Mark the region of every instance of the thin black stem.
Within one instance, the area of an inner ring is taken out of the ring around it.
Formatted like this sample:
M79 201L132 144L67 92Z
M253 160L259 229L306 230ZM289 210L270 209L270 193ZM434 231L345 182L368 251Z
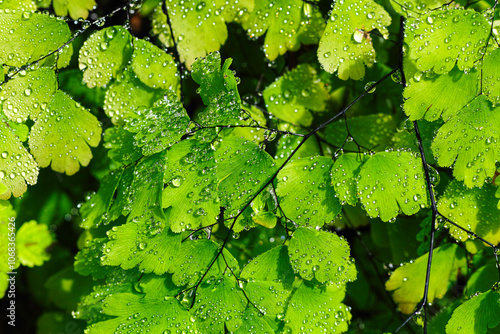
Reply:
M179 100L184 101L183 88L183 81L185 74L186 70L180 58L180 54L178 50L178 46L174 33L173 28L170 17L169 12L167 5L167 1L162 1L162 10L166 16L167 24L169 28L172 41L173 45L174 56L178 66L180 78L180 86L181 84L180 91L181 95Z
M414 121L413 124L418 145L427 188L428 195L430 199L432 212L432 216L429 247L427 266L426 273L424 292L421 304L417 308L412 315L418 314L423 308L424 314L424 320L423 333L427 334L427 321L426 304L428 299L428 295L431 271L435 236L436 230L435 225L437 214L437 207L433 187L431 180L429 167L427 163L423 143L417 121ZM403 87L406 87L406 80L404 72L403 63L404 53L402 45L403 44L405 21L404 17L401 17L400 24L400 36L401 42L400 59L401 75ZM411 318L410 316L395 332L398 332Z

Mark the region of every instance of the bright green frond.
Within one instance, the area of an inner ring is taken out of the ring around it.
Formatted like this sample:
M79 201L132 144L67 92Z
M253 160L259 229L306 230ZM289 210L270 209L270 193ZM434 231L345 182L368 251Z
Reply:
M130 34L125 28L118 26L111 26L103 29L95 33L87 39L80 50L79 59L79 67L84 73L83 79L89 88L106 86L112 78L117 78L118 74L122 71L130 60L132 52L132 39Z
M500 160L500 108L492 108L490 103L484 95L480 95L469 104L464 107L458 114L450 119L439 129L431 147L439 165L446 167L454 166L453 174L457 180L463 181L467 187L482 186L487 178L493 177L496 169L496 162Z
M359 173L361 165L367 160L367 156L355 153L344 153L334 163L331 170L331 181L337 196L343 205L346 203L353 206L358 202L357 191L357 185L356 178Z
M181 235L172 233L167 227L160 233L152 235L148 232L145 224L130 222L118 227L114 227L108 235L110 240L103 246L104 254L101 258L102 264L112 266L119 266L124 269L129 269L137 266L142 272L148 273L153 272L159 275L164 274L172 267L176 257L178 256L181 243Z
M111 120L116 125L123 125L125 119L133 115L139 110L152 108L155 102L162 98L165 92L159 89L154 89L147 86L140 81L130 67L121 72L106 92L103 109Z
M159 295L150 296L150 294L144 295L128 293L118 293L109 296L104 300L103 307L103 313L107 315L113 316L113 318L89 326L88 331L89 334L101 334L116 333L126 330L136 332L141 332L147 329L153 333L162 333L166 331L175 331L180 330L185 333L196 333L196 327L190 319L191 315L179 302L176 298Z
M421 165L420 158L415 157L412 153L406 152L393 151L389 152L381 152L369 157L366 162L362 165L357 178L358 197L370 217L379 217L384 221L388 221L394 218L401 212L408 215L418 212L420 208L427 205L427 194L423 172Z
M264 49L266 57L270 60L274 60L279 56L290 50L295 51L299 48L301 44L317 43L317 38L324 26L324 22L316 16L318 12L317 8L300 0L264 0L260 1L255 1L255 7L250 13L248 18L243 25L251 39L267 34L264 41ZM310 37L316 35L316 40ZM310 30L317 32L311 34Z
M108 149L108 157L114 162L114 167L118 167L129 164L136 161L142 157L142 150L137 146L137 142L135 140L135 134L126 130L119 126L114 126L107 129L104 134L104 147Z
M145 110L141 110L138 115L132 115L126 122L125 129L131 132L136 133L134 137L136 145L142 148L142 154L146 156L163 151L171 146L181 139L182 136L186 133L190 120L185 109L173 91L169 91L162 100L157 101L151 109Z
M341 303L345 295L345 287L338 287L335 285L331 285L324 287L318 287L303 281L291 298L285 316L285 328L293 331L300 328L305 332L316 333L319 331L325 333L342 333L347 331L352 316L347 306Z
M151 43L141 39L135 39L133 43L134 44L134 48L132 56L131 66L138 78L146 85L152 88L157 88L174 91L178 96L180 89L180 79L177 73L177 68L172 56Z
M482 86L483 92L494 105L500 104L500 49L495 49L494 51L487 55L484 59L482 70L483 75L482 80Z
M183 286L187 285L190 287L198 283L204 273L207 272L204 278L203 284L214 284L217 280L222 278L226 272L230 272L229 266L233 272L239 272L239 267L238 263L231 253L225 249L214 263L207 273L208 266L214 259L219 252L220 246L212 240L200 239L201 240L186 241L182 243L180 251L174 260L174 265L170 270L173 274L172 281L178 286Z
M188 70L198 57L205 57L208 53L219 50L226 40L228 35L226 22L230 22L233 18L228 11L230 7L234 6L238 7L237 2L233 0L229 1L213 0L204 1L198 0L187 3L174 0L166 0L166 8L168 12L181 61L187 64ZM164 35L168 34L168 25L165 24L163 30L165 30ZM164 19L166 23L166 16Z
M20 263L28 267L41 266L46 261L50 259L50 255L47 250L47 249L54 241L47 225L43 224L39 224L35 221L30 221L23 224L16 233L16 250Z
M202 146L196 140L185 140L171 147L167 153L168 167L165 176L165 180L167 185L163 191L162 200L162 206L165 208L171 207L169 219L171 229L175 232L180 232L186 230L194 230L200 227L214 224L220 212L220 204L217 199L217 180L216 175L214 153L210 146L206 144ZM203 175L203 178L198 178L199 175Z
M405 33L415 35L409 46L409 57L416 62L417 69L421 71L433 70L436 74L443 74L449 72L456 64L461 71L468 71L474 67L476 62L482 57L486 46L486 41L490 32L490 25L485 16L471 9L447 9L443 10L431 11L424 15L409 19Z
M31 130L29 138L29 144L31 152L41 167L46 167L50 164L54 171L71 175L76 173L79 169L80 165L87 166L92 158L92 154L89 146L95 147L99 144L101 135L101 127L96 117L67 95L61 91L57 91L53 98L45 110L36 121Z
M491 331L487 330L496 328L500 322L500 292L492 290L486 292L473 297L461 305L454 311L452 316L446 327L446 334L463 333L467 333L484 334Z
M429 10L434 10L439 8L443 5L450 3L448 0L411 0L403 2L391 0L390 2L392 6L397 12L397 13L406 17L410 16L411 17L416 15L423 14Z
M0 200L10 198L11 194L15 197L21 196L27 189L26 183L32 185L36 184L38 176L39 170L38 166L33 157L26 149L8 125L0 119L0 141L2 144L2 152L0 152L0 182L8 189L0 193Z
M229 68L233 59L227 59L221 67L221 60L219 51L210 54L206 57L198 60L193 64L192 79L201 86L198 91L207 107L198 116L197 122L202 125L207 126L224 124L229 125L238 124L246 115L242 109L240 97L237 88L239 80Z
M54 0L53 5L56 15L61 16L67 16L69 11L70 17L75 20L81 18L85 19L88 17L89 11L93 9L96 5L95 0L73 0L69 1L65 0Z
M437 120L441 115L444 120L456 115L459 111L476 97L479 87L478 83L480 72L474 70L467 74L455 67L450 72L429 78L419 72L414 80L406 87L403 95L406 99L404 105L404 111L411 120L419 120L423 118L429 121Z
M36 10L37 8L35 2L32 0L3 0L0 4L0 9L19 9L25 11L32 12Z
M328 143L341 147L345 150L355 151L359 151L359 145L366 149L380 151L385 149L389 145L391 137L396 133L397 123L394 116L387 114L378 113L364 116L353 117L347 119L347 123L349 131L348 133L345 120L341 119L328 125L324 132L324 136Z
M97 228L102 222L107 223L108 216L107 213L112 203L115 192L121 180L124 171L120 169L115 171L111 171L102 181L98 192L95 194L81 206L80 213L82 216L82 221L80 226L86 229Z
M271 178L277 168L272 158L267 152L263 150L255 143L235 138L223 139L215 153L215 160L217 164L217 177L219 181L218 188L221 204L226 206L226 217L230 217L236 215L250 199L257 194Z
M248 303L243 293L239 288L235 278L228 275L224 275L218 279L214 279L209 282L201 284L198 290L195 304L191 312L197 320L196 325L201 333L212 334L216 334L223 333L225 328L232 332L239 328L242 323L242 315Z
M447 186L444 194L439 198L438 205L438 209L444 216L466 229L479 235L486 240L494 244L500 243L500 227L499 223L500 209L496 207L497 200L495 198L495 187L490 184L486 184L481 188L473 188L469 189L460 182L454 181ZM450 233L456 240L465 241L470 238L467 233L455 226L450 226Z
M340 287L351 281L356 280L356 270L354 264L350 259L350 249L348 243L342 238L333 233L306 228L298 228L294 233L290 241L289 249L290 257L290 261L296 274L300 275L304 280L311 280L314 278L321 283L330 283Z
M29 117L35 121L43 112L55 94L57 87L57 83L55 74L53 69L43 67L33 71L25 71L11 79L4 85L0 91L0 101L4 114L11 120L18 123L24 122Z
M296 125L303 126L310 126L312 122L313 117L309 110L320 112L324 111L326 102L329 98L328 92L325 86L317 76L316 70L312 67L308 65L299 65L299 66L282 76L271 85L264 90L263 94L268 111L280 120Z
M317 54L319 62L327 72L332 73L338 71L338 77L343 80L351 79L358 80L362 79L365 74L365 65L370 67L374 64L376 57L369 32L377 28L387 39L388 34L387 26L391 25L391 18L382 6L371 0L344 0L336 3L331 12L326 28L320 41Z
M38 13L32 13L28 11L17 11L12 13L0 12L0 47L0 64L19 67L38 60L61 47L70 40L72 36L71 32L66 22L50 15ZM44 59L40 64L46 66L52 66L56 61L59 68L67 66L69 64L73 50L71 44L53 55Z
M166 152L161 152L146 158L138 163L133 172L133 181L129 190L129 195L125 202L123 214L129 213L126 221L139 222L146 222L146 233L153 235L161 233L167 226L167 219L161 206L162 200L162 192L164 184L164 174L167 167L166 158ZM124 173L121 182L128 188L128 181Z
M428 253L411 262L406 264L398 268L391 274L390 278L386 283L386 290L393 291L393 299L397 303L399 308L404 314L411 314L423 297L427 263L428 261ZM428 302L431 303L436 299L441 299L456 280L458 271L466 272L467 262L463 249L454 244L448 244L434 249L432 263L429 289Z
M277 177L278 181L276 192L281 207L286 217L299 226L321 227L326 223L333 221L336 216L340 213L341 207L338 199L336 198L330 175L330 170L333 164L331 159L324 157L313 157L306 159L300 159L294 160L287 164L279 173Z

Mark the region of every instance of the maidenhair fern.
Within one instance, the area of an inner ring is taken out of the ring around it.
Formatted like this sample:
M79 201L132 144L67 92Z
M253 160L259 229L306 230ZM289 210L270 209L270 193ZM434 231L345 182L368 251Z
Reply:
M94 0L0 1L0 242L0 290L6 301L13 298L7 278L19 270L19 293L31 292L33 301L45 307L37 322L38 333L67 332L70 325L87 333L331 333L390 332L483 333L497 331L500 317L499 277L500 207L500 83L497 1L446 3L439 0L392 1L356 0L319 1L248 0L210 1L144 0L117 5ZM28 333L36 329L17 322Z

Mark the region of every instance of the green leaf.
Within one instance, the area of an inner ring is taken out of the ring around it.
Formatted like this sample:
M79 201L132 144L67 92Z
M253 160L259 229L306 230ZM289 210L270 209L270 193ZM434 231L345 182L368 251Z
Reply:
M239 267L238 262L226 249L219 255L209 271L207 269L209 265L219 253L220 247L217 243L206 239L201 239L182 243L180 253L176 256L174 265L170 270L173 274L172 281L179 286L185 286L183 285L193 286L198 283L204 273L207 272L204 278L210 284L223 276L225 272L230 272L226 265L229 265L233 272L239 272Z
M500 82L498 79L500 76L500 49L496 49L493 51L484 58L482 71L483 75L482 80L482 88L483 92L494 105L500 104Z
M166 152L161 152L146 158L140 161L133 172L134 176L131 188L122 213L125 215L128 213L127 221L140 222L145 222L147 231L151 235L160 234L167 225L167 220L164 212L161 207L163 184L164 186L163 178L166 167ZM129 185L128 181L124 174L123 178L126 187Z
M479 235L491 243L496 244L500 241L500 227L498 223L498 217L500 217L500 209L496 208L495 187L489 184L485 184L482 188L474 188L468 189L460 182L453 180L447 187L443 195L439 198L438 205L439 212L449 219L466 229ZM456 240L465 241L471 237L464 231L455 226L450 226L450 233Z
M324 132L325 138L329 143L337 147L341 147L345 150L355 151L359 151L359 145L363 148L373 150L382 151L389 145L391 137L396 133L397 124L395 118L391 115L378 113L364 116L353 117L347 119L347 127L346 120L342 119L327 126Z
M82 216L82 221L79 225L85 229L96 228L103 222L107 222L106 216L111 206L116 189L117 188L123 174L123 170L117 170L109 173L102 181L99 191L83 204L80 209L80 213Z
M132 56L131 67L139 79L146 85L152 88L157 88L174 91L180 97L180 78L177 72L177 68L172 56L168 54L149 42L139 39L134 39L134 48Z
M277 246L261 254L255 258L244 267L241 273L241 278L245 278L249 281L265 281L289 284L290 286L294 281L294 273L289 261L289 257L287 247L283 246Z
M85 243L85 247L79 251L75 257L74 268L75 272L83 276L87 276L90 275L94 278L100 279L106 277L110 273L109 267L104 267L101 263L101 257L102 257L104 248L103 247L108 239L106 238L95 238Z
M257 334L274 333L278 332L278 326L276 322L268 316L264 316L255 309L255 307L250 305L245 311L242 317L243 321L241 325L234 333L239 334L255 333Z
M292 286L295 276L289 261L287 247L283 246L277 246L253 259L241 272L241 278L247 280L244 286L245 292L254 305L261 313L265 315L267 320L263 321L262 326L272 326L275 318L283 315L288 298L292 290ZM252 312L248 315L254 320L246 319L249 321L257 321L254 317Z
M245 113L242 109L241 102L237 87L239 80L229 68L232 62L230 58L226 60L221 69L221 60L219 51L210 54L206 57L198 60L193 64L192 77L194 81L200 85L199 91L204 103L207 107L198 115L197 121L200 125L207 126L211 126L224 124L229 125L239 124L239 121L244 119Z
M300 329L304 332L317 333L315 332L334 333L342 333L347 331L349 322L352 317L348 307L341 303L345 295L345 286L339 287L335 285L330 285L321 287L309 284L304 280L291 297L285 316L285 330L293 331Z
M153 333L162 333L165 331L175 331L180 330L186 333L196 333L196 328L190 319L190 313L182 307L178 301L173 297L166 297L159 295L141 295L129 293L118 293L107 297L104 301L103 308L104 314L116 317L114 318L94 324L88 327L88 334L103 334L119 332L123 330L127 330L135 332L141 332L145 329L149 330Z
M135 165L132 165L127 167L124 171L115 193L115 198L109 210L109 217L105 221L113 221L119 218L122 214L127 215L131 211L130 202L130 195L134 189L132 187L134 179Z
M3 0L0 4L0 9L19 9L23 11L34 12L37 8L35 7L37 7L35 3L31 0Z
M71 39L71 32L66 22L58 18L40 13L32 13L28 11L17 11L8 13L4 12L0 13L0 46L0 63L8 66L20 67L28 63L38 60L61 47ZM44 66L52 66L57 61L57 67L62 68L69 64L73 50L71 43L69 45L53 55L44 59L40 64Z
M233 277L224 276L209 283L202 283L197 292L196 301L192 311L197 320L196 325L200 332L209 334L213 334L223 333L226 327L228 331L232 332L239 328L242 323L242 316L247 304L247 300Z
M27 189L26 183L32 185L36 184L38 176L39 170L38 166L33 157L22 144L17 137L6 123L0 120L0 140L3 144L0 154L0 182L9 189L0 193L0 200L10 198L11 194L15 197L21 196Z
M230 138L223 140L215 153L215 160L217 164L217 177L219 181L218 186L219 196L221 200L221 204L226 206L226 211L227 217L235 216L264 186L271 178L277 168L273 160L268 153L263 150L256 144L242 139Z
M140 276L136 271L128 271L126 272L118 268L116 268L108 274L107 283L97 285L93 287L93 292L83 298L79 304L76 312L74 312L74 317L77 319L84 319L88 320L89 324L107 320L111 318L111 316L104 313L103 309L104 305L103 301L108 297L112 295L118 295L121 293L136 293L137 282Z
M142 157L142 150L136 145L134 133L130 132L119 126L114 126L107 129L104 134L104 147L109 149L108 154L109 157L114 163L118 167L129 164L136 161Z
M441 115L444 121L457 114L460 110L474 99L478 92L478 88L479 71L472 71L466 74L455 67L450 72L441 75L428 78L421 72L417 72L412 82L406 87L403 95L405 99L404 108L405 112L411 120L419 120L424 118L429 121L437 120ZM454 90L449 88L454 86ZM441 98L446 95L446 98Z
M401 212L407 215L413 214L419 211L420 207L427 205L427 193L422 169L420 159L408 152L401 151L390 151L377 153L369 157L366 162L362 165L357 178L358 197L370 217L379 217L384 221L388 221L394 218Z
M90 36L84 43L79 54L79 67L84 73L83 79L89 88L106 86L112 78L117 78L119 73L123 70L130 59L132 52L132 42L130 33L124 28L120 26L113 26L102 29Z
M334 163L331 170L331 181L337 196L343 206L346 203L350 205L355 206L358 201L357 192L357 185L356 178L359 173L361 165L366 161L368 157L362 154L352 153L344 153Z
M456 64L461 71L469 71L479 59L483 56L487 38L490 33L490 24L484 16L471 9L446 9L437 11L431 11L426 14L409 19L407 23L405 33L416 36L409 45L409 57L415 61L417 69L421 71L433 70L437 74L448 73Z
M208 53L219 50L226 40L228 35L226 26L226 22L231 22L234 18L234 14L244 10L244 6L247 1L242 1L243 6L240 6L239 1L232 0L228 1L215 0L211 1L205 1L197 0L191 3L178 3L170 1L165 2L166 6L177 45L177 49L179 53L181 62L185 62L189 70L196 59L200 57L205 57ZM168 35L169 31L165 14L158 12L156 17L165 25L161 27L163 36ZM166 43L169 39L163 38Z
M454 166L453 174L457 180L463 181L467 187L482 186L487 178L493 177L496 169L495 163L500 160L500 108L493 108L484 95L480 95L458 113L458 114L447 121L439 130L431 146L438 164L445 167Z
M311 125L313 117L309 110L320 112L324 111L326 106L326 102L329 98L329 94L324 84L320 82L315 69L311 65L304 64L298 66L289 72L280 77L272 84L265 89L263 94L267 109L272 114L279 119L295 125L306 126Z
M467 283L464 294L469 296L478 293L486 292L493 287L498 280L498 269L494 260L492 259L472 273L467 281Z
M243 27L251 38L259 37L265 34L264 47L265 56L271 61L288 51L295 51L299 49L302 43L307 44L317 43L318 36L312 40L310 38L312 34L308 34L308 29L321 32L324 26L323 21L317 19L318 8L299 0L264 0L255 2L255 7L249 14L248 19L243 22Z
M351 79L355 80L359 80L363 78L365 74L365 65L371 67L375 61L375 51L372 44L371 38L368 34L371 30L378 29L386 39L388 36L387 26L391 25L391 16L385 11L383 7L371 0L350 0L336 3L331 12L329 21L319 43L317 54L319 62L327 72L332 73L338 70L338 77L343 80Z
M56 76L53 69L43 67L36 70L23 72L8 81L2 88L0 92L0 100L2 104L2 109L5 115L11 120L18 123L25 122L29 115L31 119L36 120L44 111L56 92L57 86Z
M333 233L306 228L298 228L294 233L290 241L289 250L291 263L295 272L301 276L304 280L312 280L313 278L322 283L333 283L340 287L348 282L355 280L356 276L355 266L349 257L349 246L347 242Z
M48 291L47 292L50 300L58 307L70 312L76 308L78 303L83 297L91 292L93 283L91 279L78 275L71 266L63 269L52 275L44 284Z
M155 89L148 87L140 81L129 66L117 76L116 81L114 81L106 92L103 109L115 125L124 125L124 119L128 118L132 115L136 114L137 110L152 108L155 102L162 98L164 94L164 90Z
M136 145L142 148L142 153L147 156L165 150L181 139L182 136L186 133L190 120L185 109L174 92L169 91L162 100L157 101L151 109L141 111L139 116L133 116L129 119L127 119L125 129L131 132L136 133L134 137L136 141Z
M86 19L88 16L90 10L94 9L96 4L95 0L74 0L70 1L62 0L54 0L53 5L56 15L61 16L67 16L69 11L70 17L75 20L81 18Z
M285 217L291 220L298 226L304 226L321 227L326 223L332 222L341 210L341 205L335 195L334 189L331 183L330 170L333 164L331 159L324 157L312 157L308 159L300 159L294 160L286 165L279 173L277 177L278 183L276 190L281 209L283 210Z
M8 189L0 193L0 200L10 198L11 194L15 197L21 196L27 190L26 183L32 185L36 184L38 176L38 166L33 157L26 149L16 136L8 125L0 119L0 140L3 144L0 161L0 182Z
M96 117L83 107L61 91L57 91L47 108L40 116L32 127L29 139L29 145L32 153L38 163L42 167L47 167L50 163L53 170L61 173L65 173L69 175L75 174L79 169L80 164L86 167L91 160L92 156L89 146L95 147L99 144L101 133L101 127Z
M304 139L302 136L288 135L282 135L279 139L276 150L275 159L277 163L282 163L294 152L297 147ZM320 142L317 137L313 136L307 139L295 153L293 158L305 158L320 155ZM278 130L283 131L288 131L292 133L305 134L308 132L303 129L301 129L297 126L290 125L289 123L279 123Z
M398 304L398 308L405 314L410 314L423 297L428 257L428 253L411 262L406 264L396 269L391 275L385 286L388 291L393 291L393 299ZM431 270L428 298L428 303L433 303L434 299L441 299L456 280L458 272L466 272L467 268L467 261L463 250L455 244L447 244L434 249Z
M497 327L500 322L500 293L494 290L490 290L482 294L475 296L461 305L454 311L452 316L446 327L446 334L459 333L470 333L483 334L488 332L488 330Z
M172 231L179 232L186 230L193 230L205 226L214 224L220 211L220 204L217 199L217 181L216 177L214 152L208 144L202 145L195 140L186 140L178 143L170 148L167 154L168 166L165 176L165 180L168 186L163 190L162 201L162 206L165 208L171 207L169 220Z
M104 255L101 259L102 265L119 266L124 269L129 269L138 266L141 272L148 273L153 272L159 275L164 273L172 268L175 258L179 252L181 241L181 235L172 233L169 229L165 229L160 233L152 236L147 230L145 224L141 224L130 222L118 227L114 227L108 235L110 239L103 247L104 251Z
M16 247L17 255L21 264L29 267L40 266L46 261L50 259L50 255L47 251L47 249L54 241L46 224L39 224L35 221L30 221L23 224L16 233Z

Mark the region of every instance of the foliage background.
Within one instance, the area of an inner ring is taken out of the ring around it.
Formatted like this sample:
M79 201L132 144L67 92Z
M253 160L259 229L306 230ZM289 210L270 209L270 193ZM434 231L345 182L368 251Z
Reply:
M436 238L428 304L425 315L419 310L402 332L419 332L424 323L430 332L443 332L454 310L458 319L482 309L477 304L469 311L457 308L475 294L482 298L499 294L492 288L498 280L499 209L496 177L500 152L496 145L499 138L497 68L496 2L452 3L449 8L459 7L455 13L486 12L483 25L477 33L482 37L469 36L471 26L456 28L473 45L465 57L457 55L458 64L434 50L427 56L414 51L447 44L440 31L449 31L443 25L429 33L423 24L454 19L439 17L424 8L439 8L441 2L352 2L380 20L364 22L348 12L344 22L335 27L335 15L342 17L342 1L335 7L328 1L277 3L273 14L282 9L310 14L313 30L282 32L281 17L266 20L249 15L252 11L227 19L227 33L220 27L198 31L196 37L206 49L196 50L193 43L173 42L155 1L117 3L99 1L95 10L93 1L75 1L67 8L62 1L14 2L4 1L0 6L24 6L23 11L47 8L47 13L68 17L73 52L67 67L57 61L57 86L97 117L103 132L113 138L113 130L121 127L133 134L151 124L146 120L127 123L109 111L126 109L130 101L110 107L108 91L112 88L98 80L83 56L86 42L95 31L119 24L136 37L149 39L161 48L165 47L178 64L179 77L170 80L174 87L169 96L179 95L189 118L197 121L187 133L201 141L207 140L217 151L232 139L218 141L211 125L247 124L280 131L238 127L231 132L219 129L221 138L246 137L272 156L277 166L267 166L269 175L292 154L305 159L285 165L277 180L287 179L294 185L287 188L278 182L242 216L249 221L231 227L221 222L213 237L221 244L228 235L233 239L226 246L242 267L256 256L288 240L290 230L310 224L338 234L347 240L357 270L346 271L350 281L343 303L351 307L352 318L349 333L393 331L417 308L424 292L427 254L431 235ZM77 271L93 274L84 277L74 271L76 253L100 252L101 238L107 238L106 227L94 228L93 203L99 205L95 192L108 182L107 173L142 157L163 151L184 136L183 132L169 144L144 135L143 142L127 152L117 134L118 145L105 137L93 146L89 167L41 168L37 180L21 197L2 201L2 218L16 213L17 228L40 227L40 253L31 260L18 249L21 264L17 278L17 319L38 319L19 322L18 332L77 333L96 318L87 302L80 303L106 276L131 275L133 282L142 278L128 263L83 264ZM322 156L313 161L332 167L332 191L319 191L321 198L328 198L328 205L319 202L319 218L291 213L293 204L311 188L300 186L304 176L293 167L307 165L309 156ZM372 175L383 175L388 168L418 181L409 193L377 194L378 204L371 204L361 190L372 188ZM491 151L478 144L472 148L486 172L469 172L468 158L459 151L451 156L439 152L455 146L459 138L448 138L454 129L493 143ZM224 88L211 86L211 66L218 72L217 53L195 63L195 59L219 49L222 62L232 57L228 72L222 72L229 96L217 96ZM486 308L491 313L472 330L480 334L499 323L498 298L493 297ZM225 102L238 100L256 122L241 119L240 108L215 106L213 96ZM246 203L236 199L220 188L218 194L228 213ZM31 117L14 133L20 139L36 127ZM401 15L411 17L402 46L400 37ZM9 117L7 88L3 88L3 123ZM4 75L14 77L24 63L4 67ZM438 201L434 207L430 201L426 181L431 181ZM340 58L347 59L355 46L359 52L349 67ZM422 169L420 143L428 163L426 179ZM287 132L306 135L307 140L297 152L294 150L304 137L283 134ZM490 110L485 116L465 113L469 109ZM479 129L461 130L460 124L479 123ZM489 42L488 57L482 61L480 48ZM415 166L413 171L397 170L398 163ZM413 123L417 119L422 138L418 142ZM447 218L473 233L445 224ZM353 30L345 38L335 30L340 28ZM401 48L405 48L404 75L401 71ZM338 41L322 37L329 28ZM165 184L175 185L177 176L172 174ZM111 80L130 80L114 72ZM125 223L124 215L109 227ZM254 12L266 2L255 1ZM186 5L197 9L205 1ZM29 140L23 145L36 153ZM340 120L326 124L337 113ZM138 207L147 211L147 199ZM276 207L273 192L278 196L280 207ZM393 163L384 161L398 153ZM148 288L136 283L136 291ZM175 100L167 106L174 111ZM405 197L413 201L405 207ZM56 49L47 45L46 53ZM363 163L365 174L357 168ZM488 160L483 164L481 151ZM167 119L163 124L178 123ZM329 53L337 45L337 52Z

